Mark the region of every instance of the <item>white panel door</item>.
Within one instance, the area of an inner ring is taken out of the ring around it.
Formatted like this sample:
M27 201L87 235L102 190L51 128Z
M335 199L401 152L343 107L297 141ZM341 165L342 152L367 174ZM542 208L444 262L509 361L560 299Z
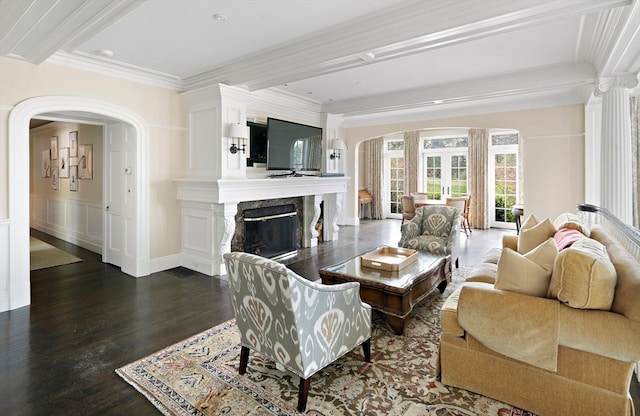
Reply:
M105 137L105 238L103 261L121 267L122 271L128 274L137 275L136 270L137 246L138 237L137 232L136 211L135 172L137 168L136 147L137 141L134 128L127 124L121 123L107 126Z
M103 261L118 266L122 266L122 254L124 242L123 227L124 229L123 206L124 172L123 164L123 128L121 124L107 126L105 129L105 167L104 171L105 191L105 213L104 252Z
M135 276L139 275L136 267L137 263L139 234L137 230L136 209L137 205L136 174L138 168L137 161L137 139L134 128L127 124L122 124L122 134L123 156L121 170L123 180L121 193L123 205L122 204L123 224L122 233L124 237L121 261L122 272Z

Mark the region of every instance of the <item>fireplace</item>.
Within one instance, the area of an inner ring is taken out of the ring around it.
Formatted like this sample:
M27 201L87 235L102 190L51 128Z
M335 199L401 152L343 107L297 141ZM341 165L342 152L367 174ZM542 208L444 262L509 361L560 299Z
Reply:
M295 254L297 250L298 234L298 221L296 208L294 204L280 205L247 209L243 211L244 225L243 251L269 258L280 258Z

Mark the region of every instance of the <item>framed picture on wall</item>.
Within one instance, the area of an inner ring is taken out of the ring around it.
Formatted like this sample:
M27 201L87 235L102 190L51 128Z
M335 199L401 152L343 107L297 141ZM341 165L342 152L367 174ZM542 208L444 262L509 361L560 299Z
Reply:
M69 178L69 148L60 148L59 151L58 166L59 170L58 174L60 178Z
M58 175L58 167L56 166L52 166L51 170L52 184L52 188L53 190L57 190L58 188L58 180L59 182Z
M50 147L51 153L51 159L54 160L58 159L58 138L57 136L53 136L52 138L51 136L51 143Z
M70 166L70 191L78 191L78 166L76 165L74 166Z
M69 133L69 145L70 157L77 157L78 155L78 133L77 131L73 131Z
M47 178L51 177L51 166L50 149L47 149L42 151L42 176L43 178Z
M78 179L93 179L93 144L87 144L85 145L79 145L78 152Z

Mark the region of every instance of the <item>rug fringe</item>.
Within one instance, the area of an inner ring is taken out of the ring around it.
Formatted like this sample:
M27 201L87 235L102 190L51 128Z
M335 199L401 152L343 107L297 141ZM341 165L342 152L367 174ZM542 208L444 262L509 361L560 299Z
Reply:
M163 415L168 416L173 416L172 412L171 412L150 393L137 384L132 380L126 376L122 371L121 373L121 368L115 370L115 373L118 375L126 382L150 401Z

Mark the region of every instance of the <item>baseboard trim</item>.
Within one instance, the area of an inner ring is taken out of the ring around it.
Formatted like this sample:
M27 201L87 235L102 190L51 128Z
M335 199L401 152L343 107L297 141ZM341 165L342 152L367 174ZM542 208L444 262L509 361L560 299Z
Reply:
M181 255L180 253L156 258L150 260L149 265L149 273L154 273L159 272L182 266L181 265Z

